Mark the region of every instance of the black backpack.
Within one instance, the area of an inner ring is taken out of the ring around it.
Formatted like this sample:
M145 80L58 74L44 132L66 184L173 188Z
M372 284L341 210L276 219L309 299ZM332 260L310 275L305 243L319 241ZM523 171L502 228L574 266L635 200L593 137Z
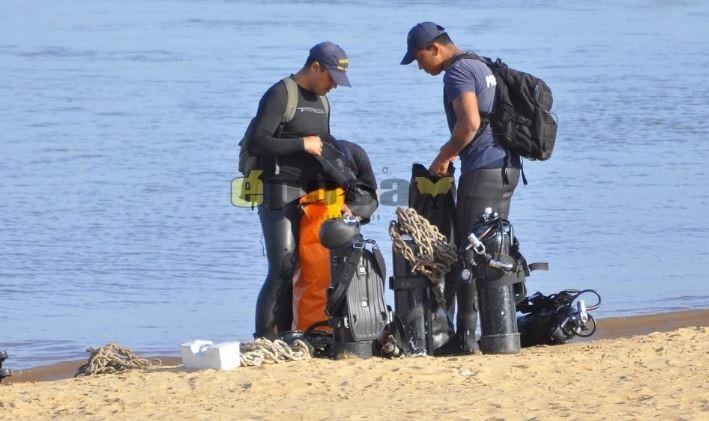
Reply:
M510 68L499 58L493 62L490 58L479 56L473 53L465 53L455 58L472 58L483 62L489 67L497 80L498 103L495 113L481 113L483 127L486 123L490 124L493 133L507 149L527 159L543 161L549 159L554 147L557 130L557 123L551 113L551 109L553 101L551 90L544 81L530 74Z

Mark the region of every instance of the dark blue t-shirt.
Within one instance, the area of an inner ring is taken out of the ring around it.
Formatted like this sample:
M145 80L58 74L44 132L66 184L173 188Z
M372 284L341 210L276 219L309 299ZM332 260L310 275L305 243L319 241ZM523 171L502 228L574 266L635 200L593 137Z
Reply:
M481 61L471 58L462 58L455 61L446 69L444 77L444 106L450 131L452 132L457 120L452 103L460 95L465 92L474 92L477 96L479 111L483 113L491 113L496 106L496 80L491 70ZM460 153L461 167L461 174L483 168L502 168L505 164L506 151L493 136L490 126L486 125L483 131L476 140L463 149ZM518 156L510 153L509 167L520 168L520 161Z

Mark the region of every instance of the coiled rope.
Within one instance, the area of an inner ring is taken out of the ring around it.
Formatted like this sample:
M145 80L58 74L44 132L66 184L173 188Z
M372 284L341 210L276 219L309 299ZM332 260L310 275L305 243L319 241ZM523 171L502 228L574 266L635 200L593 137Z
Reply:
M418 214L415 209L398 207L396 211L398 221L393 221L389 229L389 233L396 251L403 256L405 260L412 265L412 271L426 276L434 286L433 291L438 306L445 307L445 301L442 290L444 276L448 273L458 257L456 246L448 242L446 237L424 217ZM404 234L410 235L416 246L416 254L402 238Z
M284 340L277 339L272 341L266 338L258 338L252 341L240 344L240 362L242 366L260 366L263 364L277 364L292 361L306 360L311 358L311 351L306 342L300 339L296 339L291 347Z
M163 363L158 359L149 360L140 358L131 350L114 343L110 343L102 347L96 348L89 347L87 350L91 355L87 363L79 367L74 377L77 377L100 374L111 374L133 369L146 369L155 366L159 366Z
M146 369L162 365L161 360L157 359L148 360L139 357L131 350L114 343L110 343L102 347L96 348L91 347L86 350L91 353L87 363L79 367L74 377L102 374L112 374L133 369ZM265 338L258 338L253 341L240 344L240 365L245 366L260 366L264 364L277 364L290 361L306 360L311 358L312 347L300 339L296 339L292 346L281 340L277 339L272 341Z

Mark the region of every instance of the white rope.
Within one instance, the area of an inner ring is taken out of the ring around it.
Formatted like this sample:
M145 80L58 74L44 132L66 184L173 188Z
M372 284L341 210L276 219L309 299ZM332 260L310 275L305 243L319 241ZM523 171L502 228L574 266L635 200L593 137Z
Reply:
M242 366L260 366L264 364L277 364L292 361L306 360L311 358L308 345L302 340L296 339L292 347L282 340L278 339L272 341L266 338L258 338L249 342L241 343L240 348L240 361Z

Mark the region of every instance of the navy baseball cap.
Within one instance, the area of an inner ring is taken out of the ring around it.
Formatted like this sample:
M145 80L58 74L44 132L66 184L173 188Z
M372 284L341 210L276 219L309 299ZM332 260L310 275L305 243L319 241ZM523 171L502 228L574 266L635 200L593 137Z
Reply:
M400 64L403 65L408 65L414 60L416 52L431 43L434 39L443 34L446 33L445 28L432 22L422 22L414 26L409 32L407 38L407 50Z
M316 45L310 49L309 57L324 66L336 84L342 86L350 87L351 85L346 74L349 60L345 52L340 46L330 42L323 42Z

